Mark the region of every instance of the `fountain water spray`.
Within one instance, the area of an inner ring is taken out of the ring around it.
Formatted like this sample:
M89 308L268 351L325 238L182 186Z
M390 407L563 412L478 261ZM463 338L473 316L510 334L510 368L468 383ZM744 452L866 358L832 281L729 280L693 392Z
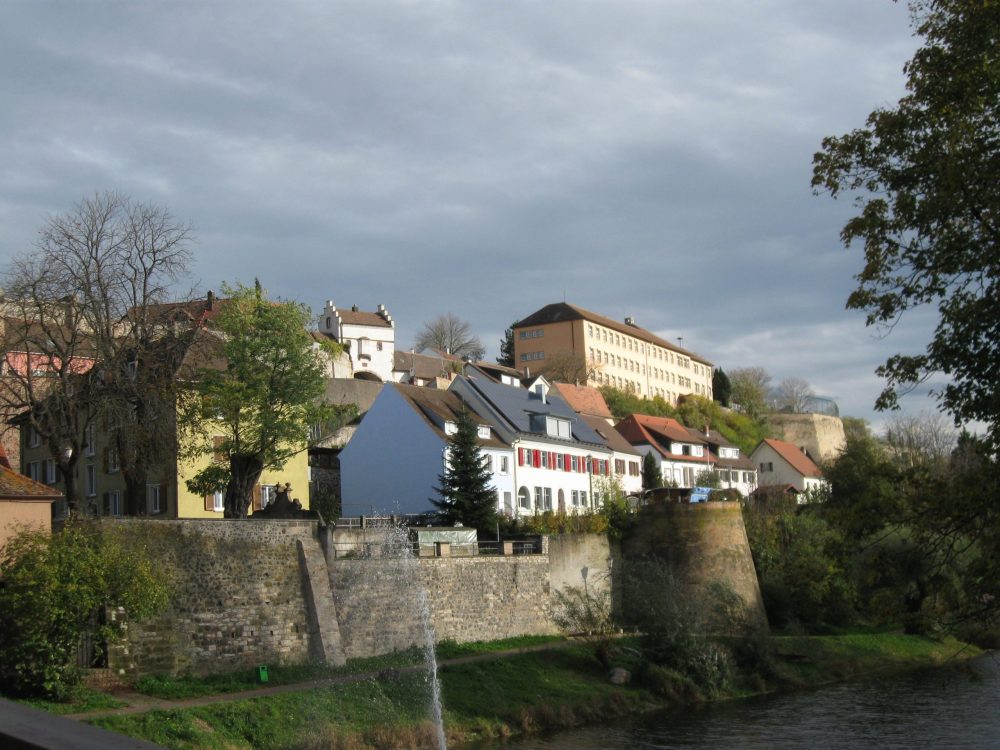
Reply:
M448 750L444 731L440 683L435 648L436 638L426 589L420 579L417 556L414 551L406 524L387 518L385 524L380 526L384 533L377 553L380 558L396 561L396 577L402 593L417 597L413 604L418 613L431 700L431 715L435 728L438 750Z

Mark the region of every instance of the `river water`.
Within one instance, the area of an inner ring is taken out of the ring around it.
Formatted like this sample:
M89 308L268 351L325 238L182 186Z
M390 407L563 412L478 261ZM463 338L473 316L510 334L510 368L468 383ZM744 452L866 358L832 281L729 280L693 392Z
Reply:
M1000 749L1000 656L988 655L964 664L894 676L858 680L813 690L666 712L614 725L565 732L502 745L508 750L632 750L688 748L805 749L809 750L873 748L892 750L899 748L969 748Z

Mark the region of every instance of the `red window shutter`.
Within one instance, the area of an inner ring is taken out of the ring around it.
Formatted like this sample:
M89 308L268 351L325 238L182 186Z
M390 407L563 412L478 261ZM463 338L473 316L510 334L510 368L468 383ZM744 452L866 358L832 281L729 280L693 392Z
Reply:
M570 454L564 454L564 470L567 472L571 471L571 458Z
M525 462L524 457L524 448L519 446L518 451L518 462L520 466L523 466Z
M549 452L549 468L556 469L556 456L555 452Z
M604 473L606 476L611 474L610 467L610 460L604 460L603 465L604 469Z
M533 466L536 468L540 468L541 464L541 454L539 450L535 449L533 452Z
M258 511L262 509L261 496L261 488L260 484L255 484L252 491L252 509L254 512Z

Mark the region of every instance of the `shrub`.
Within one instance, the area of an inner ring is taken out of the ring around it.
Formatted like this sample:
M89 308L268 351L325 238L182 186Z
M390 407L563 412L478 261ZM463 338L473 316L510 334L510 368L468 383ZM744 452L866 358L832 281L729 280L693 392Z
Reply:
M0 591L0 677L5 690L15 695L64 699L80 678L73 659L82 634L89 632L98 641L114 641L123 635L123 620L94 625L94 614L109 606L121 606L134 618L150 616L167 602L166 584L157 576L148 557L124 535L121 527L84 522L69 522L60 533L50 534L30 530L22 531L7 542L0 554L0 577L5 582Z

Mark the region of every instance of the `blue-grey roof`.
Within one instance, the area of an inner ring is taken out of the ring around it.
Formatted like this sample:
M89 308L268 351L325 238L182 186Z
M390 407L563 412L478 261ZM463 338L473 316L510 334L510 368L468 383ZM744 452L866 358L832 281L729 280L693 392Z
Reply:
M571 420L573 437L578 441L603 446L607 443L588 425L583 421L553 387L543 401L540 395L521 387L501 384L484 375L468 374L466 379L510 424L517 432L539 434L531 429L530 417L533 413L560 417Z

